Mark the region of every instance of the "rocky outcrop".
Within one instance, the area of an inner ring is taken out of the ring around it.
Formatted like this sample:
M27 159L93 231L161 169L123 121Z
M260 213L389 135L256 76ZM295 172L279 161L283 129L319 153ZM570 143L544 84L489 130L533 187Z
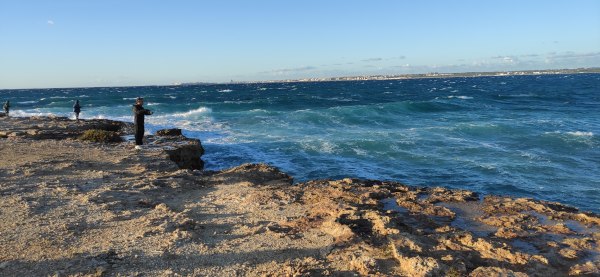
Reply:
M94 119L74 121L66 117L54 117L56 116L40 117L35 116L33 117L6 117L0 120L0 138L4 138L17 137L31 139L50 139L59 140L63 139L76 138L82 135L86 130L99 130L115 132L121 135L132 134L132 124L124 122L104 119Z
M157 136L148 136L147 138L149 145L161 147L168 155L170 160L174 162L182 169L202 170L204 167L204 163L201 159L201 157L204 153L204 149L200 141L201 140L188 138L182 135L181 134L181 129L165 129L157 131Z
M124 122L104 119L89 119L76 121L65 117L58 117L54 116L40 117L35 116L33 117L6 117L0 120L0 138L20 138L38 140L49 139L53 140L72 139L81 138L83 134L87 132L88 136L93 130L106 131L113 135L122 136L133 134L133 124ZM204 167L204 162L200 159L204 153L204 149L201 144L200 140L187 138L181 135L181 129L166 129L158 132L162 136L146 136L147 148L163 150L167 153L170 159L177 164L180 169L187 169L202 170ZM120 141L116 138L110 141ZM100 141L92 139L89 141Z
M177 128L174 128L170 129L162 129L157 131L156 134L158 136L182 136L182 130Z
M268 164L246 164L219 171L196 172L179 168L198 168L203 149L199 141L180 136L148 136L146 145L139 150L127 144L93 144L76 140L42 140L29 138L27 130L48 131L29 127L17 126L22 135L0 139L0 233L8 239L0 240L0 256L0 276L88 275L127 276L143 275L154 276L189 275L294 276L561 276L573 275L598 276L600 272L600 216L561 204L531 199L489 195L482 198L474 192L435 187L416 187L395 182L346 178L339 180L315 180L294 184L291 176ZM30 125L53 126L72 123L43 119ZM10 120L0 119L0 126Z

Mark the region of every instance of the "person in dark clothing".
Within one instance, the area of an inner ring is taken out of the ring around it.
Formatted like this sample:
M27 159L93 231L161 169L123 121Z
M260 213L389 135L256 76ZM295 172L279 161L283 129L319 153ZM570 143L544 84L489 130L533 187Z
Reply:
M81 108L79 100L76 100L76 101L73 107L73 111L75 114L76 119L78 122L79 118L79 115L81 111Z
M4 103L3 108L5 113L7 117L9 116L10 104L10 102L8 100Z
M151 111L143 107L143 98L139 97L138 97L135 104L132 109L134 114L135 137L136 142L136 146L138 145L142 145L143 143L143 138L145 130L144 125L144 116L147 115L152 115Z

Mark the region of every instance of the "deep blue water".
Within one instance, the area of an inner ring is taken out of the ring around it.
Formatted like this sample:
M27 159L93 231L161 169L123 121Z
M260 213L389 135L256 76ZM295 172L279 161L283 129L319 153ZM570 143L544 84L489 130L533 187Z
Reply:
M71 115L71 107L75 99L82 100L82 118L107 118L131 121L131 105L135 96L144 96L147 104L155 113L147 118L149 132L164 127L183 127L187 136L200 138L206 149L206 169L220 169L248 162L264 162L277 166L294 176L297 181L319 178L353 177L400 181L411 185L440 186L468 189L485 193L530 197L567 203L586 210L600 212L600 74L571 75L524 76L341 82L246 84L22 90L0 90L0 102L10 98L15 116L43 114Z

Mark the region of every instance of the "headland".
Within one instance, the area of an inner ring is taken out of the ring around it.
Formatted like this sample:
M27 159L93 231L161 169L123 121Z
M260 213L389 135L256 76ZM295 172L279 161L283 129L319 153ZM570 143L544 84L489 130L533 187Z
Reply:
M0 119L0 242L0 276L282 276L554 276L577 275L596 276L600 274L600 216L558 203L493 195L480 195L476 192L435 187L415 187L396 182L357 179L315 180L294 184L291 176L267 164L246 164L218 171L203 171L199 162L203 152L201 142L168 132L149 137L144 149L137 151L129 141L109 143L93 142L79 139L86 130L112 131L125 138L132 132L128 123L105 120L82 120L78 122L54 117L4 118Z

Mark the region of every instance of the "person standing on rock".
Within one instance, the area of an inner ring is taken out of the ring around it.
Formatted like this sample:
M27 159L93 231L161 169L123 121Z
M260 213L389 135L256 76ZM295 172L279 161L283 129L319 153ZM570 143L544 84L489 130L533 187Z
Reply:
M143 142L143 138L145 130L144 125L144 119L145 115L152 115L151 111L143 107L143 98L139 97L136 100L135 105L133 105L134 120L135 132L135 139L136 149L139 149Z
M79 115L81 111L81 108L79 100L76 100L76 101L73 107L73 111L75 114L76 119L78 122L79 118Z
M10 105L10 104L11 103L7 100L4 104L3 106L4 112L8 118L9 115Z

